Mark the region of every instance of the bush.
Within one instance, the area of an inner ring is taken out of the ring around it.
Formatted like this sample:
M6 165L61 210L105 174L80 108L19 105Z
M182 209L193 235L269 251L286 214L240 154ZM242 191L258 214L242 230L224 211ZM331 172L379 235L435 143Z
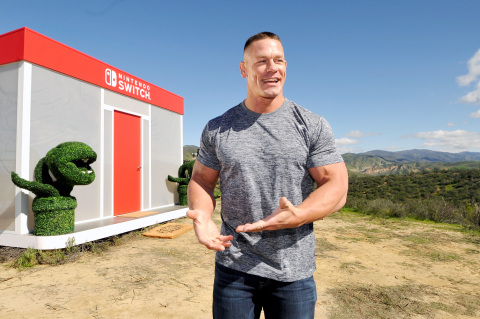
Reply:
M86 144L79 142L66 142L58 145L54 148L50 150L44 158L40 159L35 168L34 173L35 181L29 181L24 179L19 176L15 172L11 172L11 178L13 183L17 186L33 192L36 196L32 204L32 209L34 213L34 235L40 236L59 235L73 232L75 224L75 209L77 205L76 198L70 195L75 185L87 185L93 182L95 178L95 173L90 166L97 158L97 154Z
M37 250L36 250L32 248L29 248L23 252L15 261L13 264L13 267L20 269L31 267L37 264L38 264L37 255Z
M464 218L467 222L467 225L472 226L475 228L480 228L480 204L476 203L472 204L474 205L467 205L465 209L465 213Z
M32 209L34 212L34 235L39 236L46 236L70 233L74 231L75 223L75 209L77 205L76 199L73 197L67 197L60 196L56 197L35 197L32 204Z
M414 200L414 199L407 200L401 203L395 202L388 199L379 199L367 200L369 199L350 196L347 199L346 207L365 214L385 218L390 218L394 217L401 218L408 217L420 220L428 220L440 223L444 223L459 224L468 228L480 229L480 205L476 204L468 205L464 208L456 206L439 197L435 197L431 198Z
M168 181L174 182L178 183L177 191L179 195L179 205L188 206L188 199L187 195L188 185L192 175L195 160L191 160L183 163L179 168L178 173L178 177L177 178L170 175L167 176Z

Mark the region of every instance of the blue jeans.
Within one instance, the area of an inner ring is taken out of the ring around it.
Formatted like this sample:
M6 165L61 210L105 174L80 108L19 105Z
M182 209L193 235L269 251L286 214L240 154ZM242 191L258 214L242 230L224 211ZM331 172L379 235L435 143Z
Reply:
M259 319L262 308L266 319L314 319L315 306L317 298L316 287L313 277L308 278L293 282L282 282L244 273L230 269L216 263L213 297L213 319Z

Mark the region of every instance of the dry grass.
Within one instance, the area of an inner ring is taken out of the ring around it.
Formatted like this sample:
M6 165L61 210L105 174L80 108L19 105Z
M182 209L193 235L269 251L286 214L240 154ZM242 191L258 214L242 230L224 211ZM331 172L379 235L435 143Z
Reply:
M335 305L328 315L328 319L393 318L475 318L480 317L480 290L471 287L477 287L480 274L480 261L478 257L480 246L480 234L464 232L462 228L456 225L440 224L407 220L373 218L352 213L340 213L332 217L349 223L336 230L335 239L348 245L362 246L365 242L381 248L388 247L398 250L398 257L406 256L406 261L401 262L391 272L398 279L406 279L407 284L389 285L359 283L361 277L372 270L364 262L356 261L340 262L338 269L349 274L354 279L349 282L343 282L337 287L327 289L327 293L333 297ZM452 284L449 288L440 288L434 285L420 284L421 280L414 280L405 275L400 275L400 270L410 274L415 272L432 282L444 280ZM453 263L459 272L475 274L471 281L464 277L460 279L446 271L442 273L441 268ZM333 244L322 243L323 246L339 250L335 256L350 253L343 245L336 248ZM462 286L471 288L463 292ZM432 267L440 273L431 272ZM379 264L384 260L378 260Z
M458 226L414 221L389 219L378 219L344 211L315 224L317 264L316 278L319 296L317 317L333 319L388 318L478 318L480 314L480 271L480 238L479 234L461 232ZM213 253L199 246L192 231L174 240L149 239L141 235L142 230L95 242L87 245L72 246L45 256L45 252L34 252L35 259L44 264L24 272L8 272L0 276L0 289L4 287L6 293L0 300L19 294L28 294L30 286L33 292L25 302L33 309L24 313L74 314L78 317L87 314L96 318L122 317L117 311L124 308L132 318L140 318L149 310L152 318L176 318L174 314L189 307L197 309L196 315L185 315L185 318L210 318ZM31 257L32 251L4 247L0 247L0 263L10 265L21 257ZM53 265L58 268L59 276L63 271L71 282L63 284L62 278L46 284L36 281L45 273L50 273ZM90 280L96 280L98 287L102 287L93 304L91 295L98 293L88 288ZM84 290L85 294L84 309L77 295ZM4 302L0 311L9 311L9 304ZM83 269L85 274L76 273L74 269ZM153 294L157 289L168 293ZM220 224L218 211L214 220ZM186 218L178 222L191 223ZM35 309L41 302L43 309Z
M425 286L405 285L400 286L346 285L338 288L330 289L329 293L333 295L337 303L337 307L332 312L329 317L331 319L352 319L375 318L379 319L408 318L412 318L419 316L422 318L437 318L440 311L454 316L474 316L479 313L478 296L474 296L466 294L459 294L455 296L454 304L437 301L427 301L430 299L438 299L439 295L432 287Z

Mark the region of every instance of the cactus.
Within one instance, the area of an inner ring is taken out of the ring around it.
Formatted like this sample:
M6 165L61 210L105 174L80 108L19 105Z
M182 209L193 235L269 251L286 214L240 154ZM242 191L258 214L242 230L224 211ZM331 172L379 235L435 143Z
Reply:
M188 184L192 175L193 167L196 160L188 161L181 165L178 171L178 178L173 177L170 175L168 175L168 181L175 182L179 184L177 189L179 196L179 205L188 206L188 199L187 194Z

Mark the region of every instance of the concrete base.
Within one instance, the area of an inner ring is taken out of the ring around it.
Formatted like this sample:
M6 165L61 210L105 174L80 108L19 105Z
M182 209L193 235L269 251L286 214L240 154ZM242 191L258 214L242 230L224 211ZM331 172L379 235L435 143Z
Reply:
M153 215L137 218L130 218L118 216L77 224L73 233L63 235L51 236L36 236L32 234L18 234L5 232L1 233L0 240L0 246L6 246L22 248L32 248L40 250L48 250L65 248L68 244L73 242L77 245L120 234L186 216L188 208L184 206L173 206L165 208L151 210L159 213Z

